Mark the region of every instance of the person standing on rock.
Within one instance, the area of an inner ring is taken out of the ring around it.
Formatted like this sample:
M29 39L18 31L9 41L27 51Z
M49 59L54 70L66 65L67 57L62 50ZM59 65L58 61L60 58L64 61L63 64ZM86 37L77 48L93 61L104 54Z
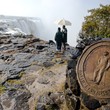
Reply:
M63 37L62 41L64 49L65 50L66 50L67 38L67 29L64 24L62 27L62 37Z
M62 34L61 29L62 28L58 27L58 30L55 35L55 39L57 47L57 51L61 51L62 43Z

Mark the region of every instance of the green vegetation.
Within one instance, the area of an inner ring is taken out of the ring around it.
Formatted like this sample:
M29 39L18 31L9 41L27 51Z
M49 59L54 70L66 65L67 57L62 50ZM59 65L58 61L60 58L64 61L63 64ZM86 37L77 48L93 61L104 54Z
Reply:
M88 12L91 14L87 16L86 15L85 20L82 25L82 29L80 33L79 32L79 37L82 38L95 37L110 38L110 5L107 5L103 6L105 5L100 5L100 7L95 9L92 9L88 11Z
M6 87L2 85L0 85L0 94L2 94L6 89Z
M25 73L24 71L23 71L19 73L19 77L21 78Z
M7 83L11 84L12 86L13 84L16 85L22 84L22 81L20 80L16 80L14 79L10 80L12 79L8 80L7 79Z

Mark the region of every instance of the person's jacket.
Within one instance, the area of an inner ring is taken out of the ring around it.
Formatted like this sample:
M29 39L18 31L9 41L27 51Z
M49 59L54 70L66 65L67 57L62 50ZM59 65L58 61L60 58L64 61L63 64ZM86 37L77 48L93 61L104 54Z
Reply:
M56 33L55 36L55 41L58 42L62 42L62 31L61 33L60 31Z
M67 42L67 29L66 28L62 30L63 40L63 42Z

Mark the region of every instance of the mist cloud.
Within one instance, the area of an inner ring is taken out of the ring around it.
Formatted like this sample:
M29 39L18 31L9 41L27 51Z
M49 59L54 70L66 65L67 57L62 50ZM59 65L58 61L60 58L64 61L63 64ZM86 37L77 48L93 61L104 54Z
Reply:
M41 29L39 29L39 38L40 36L46 40L50 40L50 39L54 40L54 37L57 30L58 25L57 25L53 22L58 19L64 18L70 21L71 21L72 25L67 27L68 31L68 43L73 46L77 45L76 44L76 41L77 37L82 25L82 23L84 20L84 15L85 17L88 13L87 11L94 8L99 7L100 4L110 4L110 0L73 0L0 0L0 14L6 15L19 16L37 17L39 17L41 21L41 25L37 27Z

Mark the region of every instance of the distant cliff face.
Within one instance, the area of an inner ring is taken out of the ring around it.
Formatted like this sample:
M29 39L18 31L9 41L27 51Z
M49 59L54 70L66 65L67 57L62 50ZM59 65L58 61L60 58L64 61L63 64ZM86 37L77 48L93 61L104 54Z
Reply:
M5 34L3 33L7 34L5 33L10 34L18 34L29 35L38 36L38 32L39 34L38 30L38 26L40 22L40 19L38 18L27 17L23 17L9 16L2 16L1 14L0 19L0 34Z

